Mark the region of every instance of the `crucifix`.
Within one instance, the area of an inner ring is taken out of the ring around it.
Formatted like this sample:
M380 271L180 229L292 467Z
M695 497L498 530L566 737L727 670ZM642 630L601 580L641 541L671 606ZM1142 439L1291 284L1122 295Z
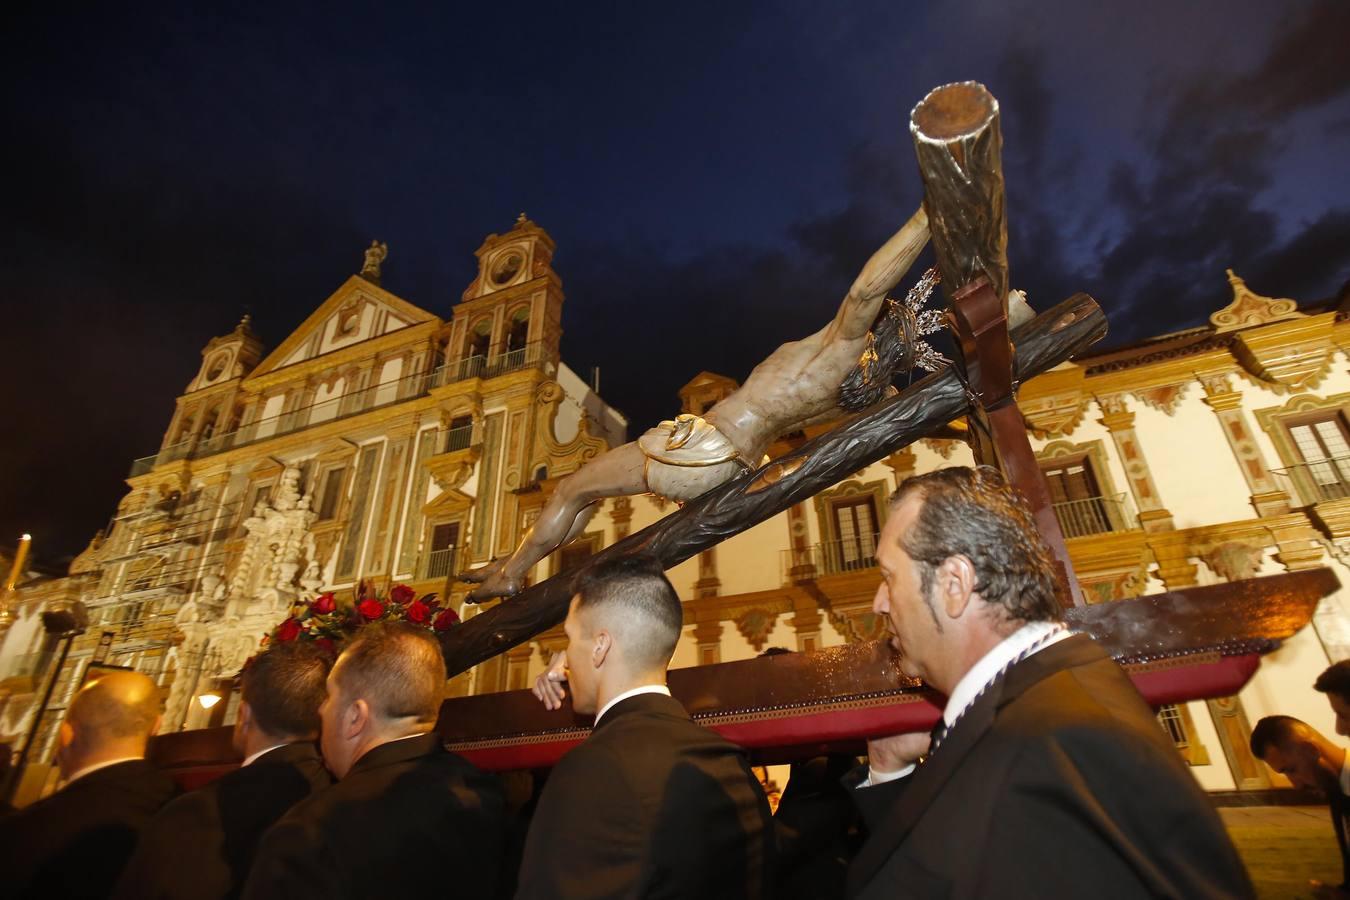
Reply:
M912 112L911 127L925 187L927 216L949 305L948 321L957 343L957 362L769 463L748 469L692 499L682 509L606 548L576 569L528 587L442 636L442 647L451 676L533 638L565 619L576 574L603 560L644 552L670 567L777 514L963 416L977 461L999 467L1030 503L1043 537L1059 563L1071 626L1088 632L1128 669L1146 700L1155 705L1236 693L1255 671L1260 657L1309 622L1318 600L1339 586L1329 569L1317 569L1087 606L1015 400L1018 385L1082 352L1106 333L1106 316L1091 297L1080 293L1035 316L1020 301L1009 307L1006 217L997 102L982 85L967 82L934 89ZM671 671L669 687L696 719L755 752L761 762L782 761L832 748L855 749L868 737L928 729L940 712L924 685L902 675L886 642L874 642ZM451 747L489 771L549 765L586 736L586 725L573 720L570 708L546 711L527 690L452 699L445 702L437 729ZM163 764L202 759L199 743L183 735L158 739L153 755Z

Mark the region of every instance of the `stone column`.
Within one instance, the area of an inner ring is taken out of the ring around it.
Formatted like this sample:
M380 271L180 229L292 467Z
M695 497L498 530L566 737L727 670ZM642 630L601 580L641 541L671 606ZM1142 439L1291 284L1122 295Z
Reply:
M695 623L694 634L698 652L698 665L705 665L714 664L721 661L720 652L720 642L724 624L720 620L711 617L717 611L710 611L711 615L707 618L701 618Z
M696 598L712 597L718 596L720 589L720 580L717 575L716 547L712 547L699 553L698 557L699 569L699 576L694 585L694 593Z
M787 574L788 582L794 584L814 579L817 573L809 542L809 529L805 503L798 503L791 506L788 511L788 519L790 558Z
M1144 530L1150 532L1172 531L1174 527L1172 515L1163 505L1134 428L1135 414L1125 409L1123 395L1113 394L1096 398L1104 414L1099 421L1109 430L1115 443L1139 512L1139 521Z
M907 447L890 455L883 461L893 472L897 489L904 479L915 473L917 458L912 448Z
M529 663L533 648L532 643L526 642L505 652L507 671L506 690L520 690L528 688L528 675Z
M1228 376L1222 373L1198 376L1206 394L1204 401L1215 413L1252 494L1251 503L1260 517L1281 514L1290 511L1289 495L1279 487L1272 476L1260 451L1253 438L1251 428L1241 408L1241 393L1230 389Z
M615 541L621 540L629 535L633 510L632 500L628 497L618 497L611 500L609 512L615 531Z
M823 618L815 597L809 591L794 592L793 601L793 617L788 621L796 634L797 650L804 651L819 649L821 645L821 637L820 630Z

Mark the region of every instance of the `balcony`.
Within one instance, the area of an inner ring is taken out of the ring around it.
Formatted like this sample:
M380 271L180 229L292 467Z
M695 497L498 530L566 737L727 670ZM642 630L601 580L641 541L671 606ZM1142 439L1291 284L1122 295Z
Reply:
M447 453L467 449L471 446L473 431L472 424L448 429L443 432L444 438L438 450L439 453Z
M1350 498L1350 457L1336 457L1323 460L1298 464L1282 470L1272 470L1279 478L1282 486L1292 482L1294 490L1289 493L1297 495L1305 506Z
M1129 530L1137 527L1127 496L1122 493L1112 497L1098 496L1054 503L1053 508L1065 539Z
M145 474L158 466L183 459L197 459L305 429L318 424L349 418L366 412L427 395L431 388L472 378L492 378L539 364L544 358L542 343L537 342L490 357L476 356L440 367L429 373L420 373L255 421L234 430L168 446L157 454L134 460L128 477Z
M427 552L422 568L421 579L427 579L444 578L457 571L456 560L459 554L459 548L452 546L447 548Z
M785 550L780 552L780 573L784 583L874 568L878 534L864 534L851 539L818 543L800 550Z
M499 353L493 356L474 355L439 367L432 374L432 388L475 378L492 378L537 365L544 360L543 342L532 342L522 347Z

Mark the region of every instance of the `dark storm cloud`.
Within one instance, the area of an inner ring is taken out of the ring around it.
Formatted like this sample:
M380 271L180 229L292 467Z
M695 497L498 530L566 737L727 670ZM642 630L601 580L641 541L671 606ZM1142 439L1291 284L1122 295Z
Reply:
M1162 104L1146 142L1151 154L1145 161L1120 162L1111 171L1107 196L1126 224L1123 233L1105 244L1095 291L1114 302L1113 341L1136 339L1172 327L1197 324L1226 301L1225 267L1252 278L1256 290L1294 296L1304 302L1320 300L1343 281L1350 263L1350 241L1343 241L1344 215L1332 212L1311 227L1283 236L1276 213L1262 205L1261 192L1272 186L1293 118L1350 92L1350 78L1343 62L1345 34L1350 33L1350 5L1323 2L1306 8L1250 70L1225 75L1211 68L1187 84L1159 87L1154 99Z

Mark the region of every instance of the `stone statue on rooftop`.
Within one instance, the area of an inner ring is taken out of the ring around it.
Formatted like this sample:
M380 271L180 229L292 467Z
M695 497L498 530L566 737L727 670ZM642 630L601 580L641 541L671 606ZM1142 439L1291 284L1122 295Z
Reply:
M376 284L380 284L381 266L388 254L388 244L373 239L370 247L364 251L364 263L359 275Z

